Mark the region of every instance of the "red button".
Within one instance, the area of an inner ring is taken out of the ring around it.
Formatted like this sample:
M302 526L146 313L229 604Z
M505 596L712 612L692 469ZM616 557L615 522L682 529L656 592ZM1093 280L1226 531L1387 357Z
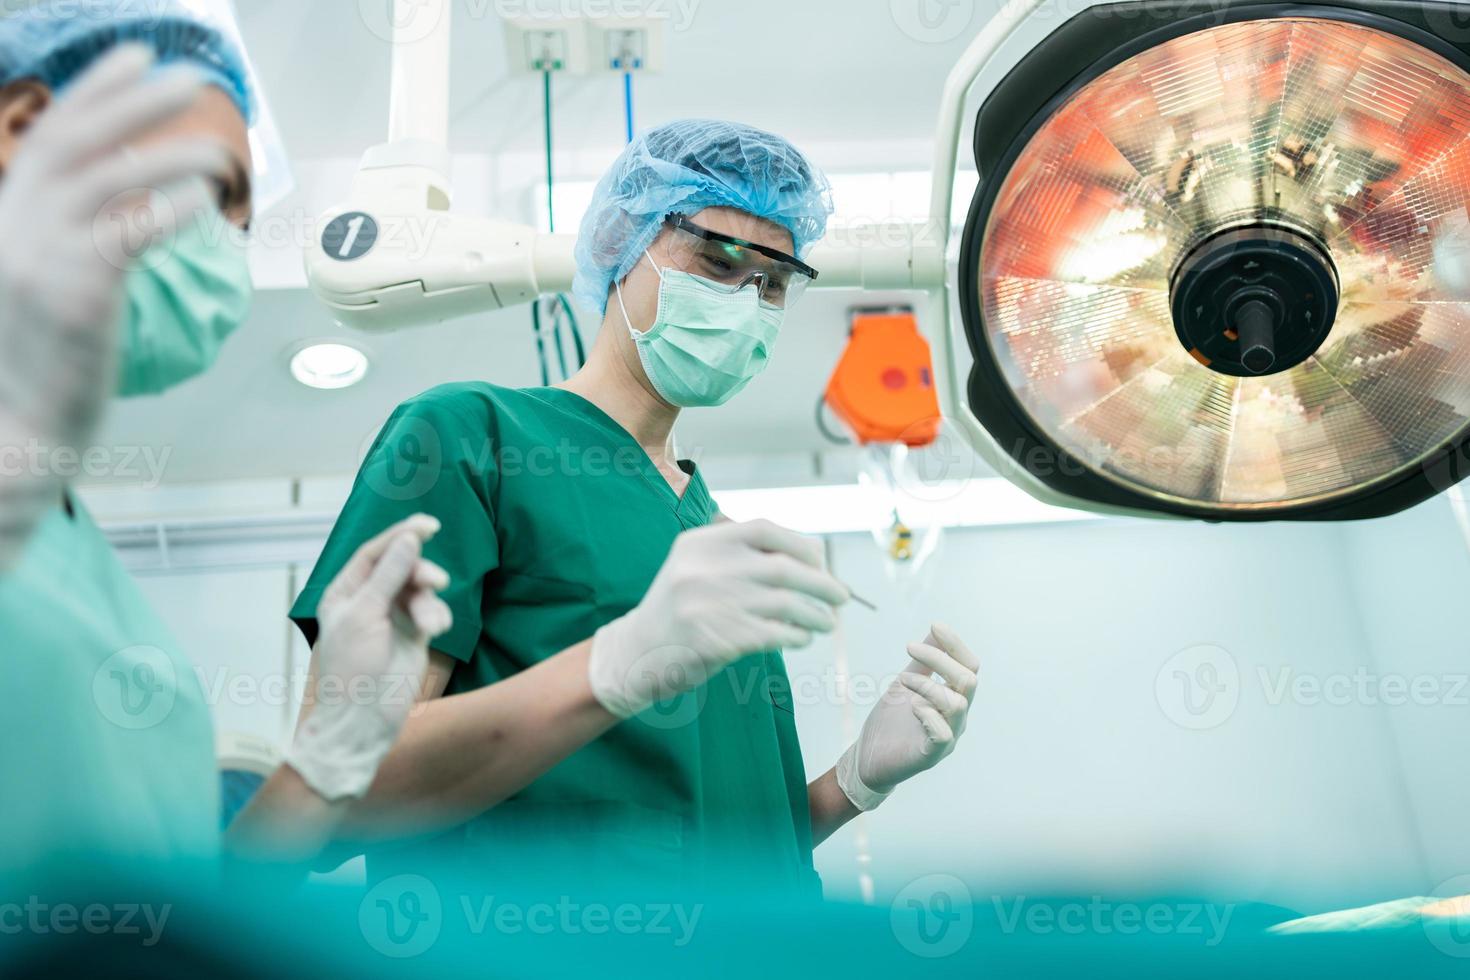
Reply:
M884 371L881 377L882 382L885 387L891 390L899 390L905 387L907 383L907 379L904 372L896 368L891 368Z

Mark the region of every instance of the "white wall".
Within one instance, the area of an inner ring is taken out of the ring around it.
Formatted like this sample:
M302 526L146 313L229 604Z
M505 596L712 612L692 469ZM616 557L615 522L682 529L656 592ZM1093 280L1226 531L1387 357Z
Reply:
M1427 875L1389 718L1371 705L1328 707L1274 697L1282 667L1325 678L1373 660L1349 566L1376 558L1349 552L1337 527L1237 527L1114 521L1083 525L953 532L919 601L886 601L876 622L859 609L847 614L846 652L855 672L890 673L903 664L903 642L921 637L931 616L960 629L983 659L983 679L969 731L955 755L867 818L878 894L894 893L918 873L950 868L1005 895L1019 889L1169 889L1315 908L1421 890ZM801 705L809 768L825 770L840 750L839 707ZM883 595L881 568L866 540L853 536L836 542L836 568L860 592ZM1226 689L1205 715L1189 715L1175 670L1198 681L1190 650L1205 647ZM845 831L819 855L828 890L854 891L853 831ZM1418 802L1428 810L1450 803L1433 774L1426 774ZM830 645L787 659L793 669L811 669L832 656ZM1407 583L1421 577L1412 561L1383 568Z
M226 571L199 571L183 574L137 576L144 595L162 612L187 654L193 659L202 687L212 709L217 733L253 736L280 744L295 714L304 666L293 653L293 628L286 619L295 584L289 567Z
M1470 756L1470 640L1464 631L1470 600L1470 551L1449 499L1442 497L1396 518L1353 527L1344 535L1346 564L1354 604L1362 620L1374 671L1385 679L1380 698L1391 724L1402 784L1415 803L1416 830L1423 841L1427 891L1470 872L1470 834L1466 834L1465 814L1470 811L1470 782L1464 769ZM1387 680L1402 677L1407 695L1389 687ZM1460 891L1470 891L1469 881L1460 883Z

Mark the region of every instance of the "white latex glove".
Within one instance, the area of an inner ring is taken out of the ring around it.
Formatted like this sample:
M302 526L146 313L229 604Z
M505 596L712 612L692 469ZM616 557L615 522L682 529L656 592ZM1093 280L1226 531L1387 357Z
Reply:
M136 240L140 225L155 240L211 203L204 176L225 173L229 160L223 148L204 141L174 142L131 154L122 147L191 105L203 85L198 78L177 72L149 75L155 59L146 48L130 44L100 60L38 118L0 178L0 569L10 563L42 512L57 501L61 484L47 463L48 453L59 446L80 448L96 424L115 379L115 332L129 259L143 243Z
M854 805L865 811L875 809L899 783L933 767L950 754L965 728L968 713L977 688L979 661L952 629L936 623L923 643L912 643L906 648L912 659L904 671L897 676L865 722L857 742L839 760L836 773L839 785Z
M452 613L436 593L449 586L449 576L437 566L421 558L422 546L441 529L437 519L419 514L399 524L363 545L326 590L318 607L319 637L313 654L314 691L286 760L318 794L329 801L364 796L416 703L428 664L429 641L452 628Z
M835 609L851 598L846 586L826 572L822 543L765 521L727 522L681 533L639 607L595 633L588 672L595 697L613 714L625 719L668 697L697 688L717 672L745 655L781 648L792 649L809 646L814 632L827 633L836 627Z
M0 403L53 438L73 438L93 423L112 388L114 331L121 304L123 275L144 243L135 239L146 232L150 243L170 233L182 217L191 219L210 203L205 176L224 173L229 164L224 148L203 140L171 142L132 153L125 146L194 103L203 85L200 79L178 71L150 75L154 59L146 48L126 45L99 61L37 119L0 181L0 315Z

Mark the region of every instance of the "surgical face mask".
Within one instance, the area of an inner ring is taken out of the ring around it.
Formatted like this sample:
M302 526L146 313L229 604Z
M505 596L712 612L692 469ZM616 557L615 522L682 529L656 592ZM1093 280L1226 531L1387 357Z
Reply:
M253 289L245 249L216 221L198 220L168 241L143 254L137 265L126 277L126 303L119 331L119 394L124 397L161 393L207 371L214 364L226 339L239 327L248 314Z
M620 284L617 288L618 300L645 372L654 388L663 399L677 407L706 407L722 405L744 389L766 366L784 318L784 309L762 302L754 286L736 290L683 271L660 268L644 253L662 279L655 322L646 332L634 329L623 305Z

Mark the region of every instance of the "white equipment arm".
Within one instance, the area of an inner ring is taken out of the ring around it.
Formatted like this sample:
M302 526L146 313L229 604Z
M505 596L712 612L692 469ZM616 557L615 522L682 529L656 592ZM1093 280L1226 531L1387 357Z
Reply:
M305 260L311 287L344 325L370 331L395 330L530 303L541 295L569 291L574 274L574 236L541 234L529 226L452 212L447 145L451 0L396 0L389 142L368 150L347 202L327 212L319 222L320 236ZM822 272L817 287L911 289L942 288L944 239L926 235L926 227L897 224L853 229L818 246L809 260Z

